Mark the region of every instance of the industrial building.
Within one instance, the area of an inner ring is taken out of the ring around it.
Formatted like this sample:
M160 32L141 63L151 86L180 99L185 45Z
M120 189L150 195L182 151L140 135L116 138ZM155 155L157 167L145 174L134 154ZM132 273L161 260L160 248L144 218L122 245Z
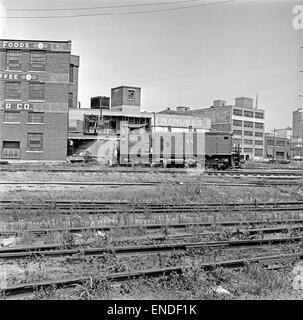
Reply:
M211 120L200 115L193 115L186 113L180 106L176 111L170 110L165 110L160 113L141 111L141 87L121 86L111 89L111 98L109 104L109 98L105 96L100 96L91 98L91 108L69 109L69 124L68 135L69 145L68 156L80 155L87 151L99 161L106 163L114 163L118 152L118 143L123 135L123 129L126 125L130 132L139 134L158 132L202 132L211 128Z
M189 107L179 106L175 110L171 110L171 108L167 108L167 109L154 114L154 119L152 128L154 132L202 132L206 130L211 130L211 119L200 115L201 114L192 114Z
M292 151L292 158L295 159L303 159L303 115L302 108L300 108L295 111L293 111L293 132L291 141Z
M265 136L265 153L264 157L268 159L275 160L289 160L293 157L291 157L291 151L292 153L291 147L290 140L286 137L275 135L272 133L266 133Z
M211 129L215 131L233 132L234 138L234 143L240 147L242 153L245 157L246 160L251 159L263 159L264 155L264 143L265 121L265 110L253 106L253 99L245 97L240 97L235 99L235 105L227 105L225 100L215 100L211 107L202 109L192 110L191 113L195 115L201 115L205 117L209 117L211 120Z
M117 145L120 138L122 123L128 122L128 127L132 130L140 130L143 132L147 132L151 130L153 116L153 112L142 112L140 104L141 102L141 88L126 86L122 86L111 89L111 99L104 96L95 97L91 98L91 108L69 109L69 120L68 137L69 143L68 156L80 155L87 151L96 159L100 162L107 163L115 162L118 151Z
M73 109L77 108L79 56L71 55L71 41L19 40L0 40L0 133L1 159L25 161L66 161L67 151L68 112L69 108Z

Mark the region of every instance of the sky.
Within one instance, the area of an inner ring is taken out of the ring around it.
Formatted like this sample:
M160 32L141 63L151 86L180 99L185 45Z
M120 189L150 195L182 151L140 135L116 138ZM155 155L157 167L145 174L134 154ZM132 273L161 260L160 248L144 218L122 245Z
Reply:
M90 107L90 97L102 95L110 96L110 89L122 85L136 86L141 87L141 109L149 111L160 111L168 107L172 108L183 105L196 109L209 107L217 99L226 100L228 104L234 104L235 97L247 96L255 99L258 92L259 108L265 109L266 131L292 126L292 112L303 105L303 78L303 40L303 29L296 30L292 24L294 17L293 8L297 5L303 5L303 1L281 0L237 0L218 3L223 0L190 0L186 2L174 3L178 0L94 0L0 0L0 38L48 40L72 40L72 53L80 56L79 83L79 99L82 107ZM83 16L71 18L44 18L48 16L95 14L102 14L97 16ZM125 6L90 10L70 10L80 8L97 6ZM12 9L43 9L44 11L16 11ZM23 18L29 16L38 16L43 18ZM62 9L57 11L46 11L46 9ZM137 13L143 11L155 11L146 13Z

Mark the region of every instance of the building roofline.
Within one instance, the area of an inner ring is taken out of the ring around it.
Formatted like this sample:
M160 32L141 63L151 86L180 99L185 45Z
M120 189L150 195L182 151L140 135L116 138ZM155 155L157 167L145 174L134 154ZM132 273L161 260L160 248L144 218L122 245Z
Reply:
M130 88L141 89L141 87L131 86L121 85L123 86L120 86L116 87L110 89L113 90L120 88Z
M0 41L26 41L37 42L41 42L60 43L64 42L65 43L70 43L73 41L71 40L50 40L34 39L2 39L1 37Z

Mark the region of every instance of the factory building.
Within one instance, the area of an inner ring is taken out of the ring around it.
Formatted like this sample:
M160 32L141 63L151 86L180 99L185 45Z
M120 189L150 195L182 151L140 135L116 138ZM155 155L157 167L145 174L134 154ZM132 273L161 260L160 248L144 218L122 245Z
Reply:
M123 127L127 123L128 128L133 132L143 133L151 131L153 118L154 113L141 110L141 88L126 86L122 86L111 89L111 99L104 96L100 96L91 98L91 108L69 109L69 123L68 136L69 144L68 155L71 156L83 155L86 150L98 161L102 163L112 163L116 161L118 150L118 143Z
M273 160L287 160L291 159L291 147L290 140L286 137L276 135L276 136L272 133L266 133L265 136L265 158Z
M66 161L67 149L67 135L68 113L69 108L73 109L77 107L79 57L71 54L71 41L19 40L0 40L0 135L1 159L24 161Z
M198 114L192 114L189 107L180 106L175 109L177 110L172 110L169 108L160 112L155 113L152 128L153 132L200 132L207 131L211 129L211 122L210 118L205 117Z
M215 100L211 107L203 109L192 110L192 114L197 115L198 114L211 119L211 130L216 131L233 132L234 138L234 144L239 146L243 155L244 155L246 160L251 159L264 159L264 143L265 121L265 114L264 110L253 106L253 99L245 97L235 98L235 105L227 105L225 100Z
M175 110L165 110L158 113L141 111L141 88L137 87L123 86L111 89L110 103L108 97L100 96L91 98L91 108L69 109L69 127L68 134L69 146L68 155L73 156L81 155L86 151L90 152L97 161L107 163L113 163L119 151L118 143L123 135L126 127L129 133L137 133L142 135L155 132L159 133L164 132L203 132L211 128L211 123L210 119L197 115L192 115L187 113L190 108L180 107Z

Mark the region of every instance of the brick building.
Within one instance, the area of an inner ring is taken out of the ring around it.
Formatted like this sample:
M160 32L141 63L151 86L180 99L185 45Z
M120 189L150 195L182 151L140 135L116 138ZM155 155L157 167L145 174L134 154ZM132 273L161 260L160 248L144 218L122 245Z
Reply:
M67 141L68 109L77 107L79 57L71 55L71 41L17 40L0 40L0 135L1 159L32 161L65 161L67 153Z

